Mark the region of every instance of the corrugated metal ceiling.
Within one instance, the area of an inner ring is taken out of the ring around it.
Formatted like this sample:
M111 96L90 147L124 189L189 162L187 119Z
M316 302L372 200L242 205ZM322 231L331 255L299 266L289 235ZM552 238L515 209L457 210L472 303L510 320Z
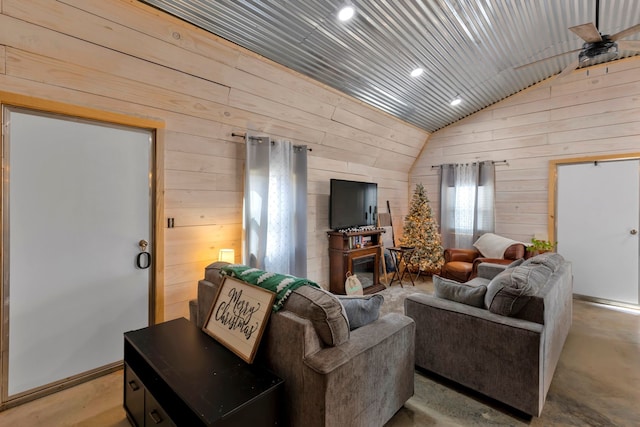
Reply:
M563 54L581 48L583 41L567 28L596 20L596 0L349 0L263 0L243 1L221 0L145 0L145 2L250 50L339 90L430 132L441 128L559 72L577 57L578 52ZM614 34L640 22L640 0L601 0L598 26L602 34ZM346 22L337 20L337 11L348 2L357 10L354 18ZM417 66L426 71L416 79L408 75ZM453 108L449 102L458 96L464 100ZM517 67L555 55L559 55L523 68ZM619 58L630 56L637 52L620 51ZM640 40L639 33L624 40Z

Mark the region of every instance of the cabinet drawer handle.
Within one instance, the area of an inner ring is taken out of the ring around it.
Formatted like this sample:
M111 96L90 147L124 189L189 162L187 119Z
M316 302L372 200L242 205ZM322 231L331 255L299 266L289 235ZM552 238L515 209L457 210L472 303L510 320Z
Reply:
M135 381L136 380L130 380L128 384L130 388L134 391L140 390L139 389L139 387Z
M158 412L155 409L149 412L149 415L156 424L160 424L163 420L160 416Z

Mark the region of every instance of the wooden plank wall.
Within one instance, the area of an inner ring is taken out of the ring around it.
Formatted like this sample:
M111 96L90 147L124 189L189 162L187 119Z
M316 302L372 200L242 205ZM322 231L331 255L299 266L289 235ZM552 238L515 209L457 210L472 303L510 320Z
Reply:
M528 242L534 234L547 235L548 189L548 163L553 159L637 152L640 147L640 58L636 57L578 71L565 78L545 81L432 134L425 148L410 173L410 186L420 181L425 185L434 211L439 212L438 170L431 166L446 163L462 163L483 160L507 160L508 165L496 165L496 232L514 239Z
M175 218L175 229L165 229L164 276L165 319L188 315L187 301L196 296L196 283L203 275L203 267L216 259L220 248L234 248L239 262L241 243L242 178L244 147L233 132L261 134L305 144L312 148L309 158L309 242L308 265L309 277L326 286L328 282L328 259L327 246L329 178L339 178L377 182L379 186L379 206L385 210L388 199L394 211L394 222L400 226L408 204L408 172L426 141L428 134L287 69L133 0L0 0L0 90L114 112L164 121L165 129L160 136L164 141L164 207L166 216Z

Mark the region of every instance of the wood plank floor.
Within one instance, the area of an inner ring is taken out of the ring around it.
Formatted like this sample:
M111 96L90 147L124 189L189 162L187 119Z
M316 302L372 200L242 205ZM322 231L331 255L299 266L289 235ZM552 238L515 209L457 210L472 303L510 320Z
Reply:
M71 426L94 427L122 427L129 426L123 407L123 371L122 369L96 379L62 391L7 410L0 413L0 426L17 426L44 427Z

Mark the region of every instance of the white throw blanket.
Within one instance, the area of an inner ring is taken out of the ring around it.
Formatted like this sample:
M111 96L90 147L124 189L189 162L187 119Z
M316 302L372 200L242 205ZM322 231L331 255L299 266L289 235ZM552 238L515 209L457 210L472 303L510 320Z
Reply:
M520 242L510 239L491 233L484 233L473 245L482 255L482 256L487 258L504 259L504 253L507 248L512 245Z

